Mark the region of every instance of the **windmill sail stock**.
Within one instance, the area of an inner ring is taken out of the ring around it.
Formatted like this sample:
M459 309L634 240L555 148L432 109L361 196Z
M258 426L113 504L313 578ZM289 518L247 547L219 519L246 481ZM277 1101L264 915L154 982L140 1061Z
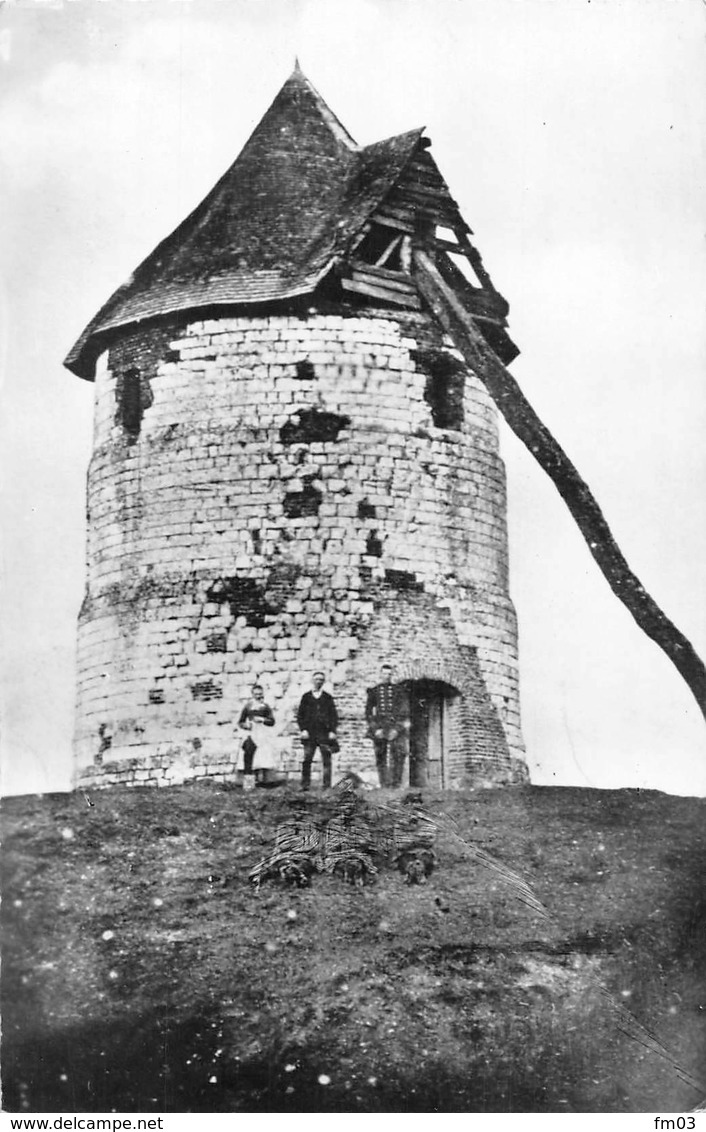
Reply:
M633 572L617 544L594 496L564 451L529 403L517 383L490 347L460 299L446 282L428 251L418 247L414 252L414 268L418 288L469 365L484 384L506 421L550 478L570 511L595 560L613 592L626 607L638 625L668 656L688 686L706 719L706 667L689 641L663 612Z

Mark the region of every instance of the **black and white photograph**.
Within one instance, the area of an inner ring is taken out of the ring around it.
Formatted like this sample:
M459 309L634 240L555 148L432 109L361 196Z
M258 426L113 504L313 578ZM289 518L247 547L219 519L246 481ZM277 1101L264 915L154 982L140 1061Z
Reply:
M683 1114L679 1128L699 1128L706 1092L706 3L693 0L5 0L0 5L0 377L2 381L2 725L1 1090L5 1114L140 1115L142 1128L166 1128L181 1114L356 1113L507 1114Z

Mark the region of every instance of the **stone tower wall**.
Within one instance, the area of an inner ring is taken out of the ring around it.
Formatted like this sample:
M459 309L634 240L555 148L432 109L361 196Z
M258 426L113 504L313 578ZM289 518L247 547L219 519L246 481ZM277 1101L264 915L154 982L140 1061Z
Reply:
M88 583L80 621L76 748L80 783L167 783L201 775L232 777L238 746L237 717L256 677L275 712L284 765L294 771L300 760L295 708L316 667L324 670L341 711L339 770L365 768L373 760L362 717L366 687L376 682L381 662L391 659L402 677L439 680L455 690L446 785L460 784L477 775L504 779L524 774L519 719L516 622L508 591L505 484L494 407L481 383L460 365L423 316L364 315L216 319L127 333L100 357L96 375L95 442L88 478ZM434 366L455 375L450 384L433 385ZM439 388L454 404L439 407Z

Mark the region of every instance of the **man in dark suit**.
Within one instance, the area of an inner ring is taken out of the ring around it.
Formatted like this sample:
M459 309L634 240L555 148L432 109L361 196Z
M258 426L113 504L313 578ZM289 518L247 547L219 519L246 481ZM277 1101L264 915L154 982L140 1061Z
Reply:
M333 697L323 690L325 679L324 672L315 672L312 678L312 690L303 695L298 708L297 719L304 752L304 759L302 765L302 789L308 790L310 785L311 767L316 750L320 749L323 767L323 788L331 787L331 763L332 745L337 749L337 740L338 716Z
M381 683L367 690L366 715L369 735L373 742L380 785L396 787L401 785L405 761L409 753L410 711L409 695L404 685L392 683L392 667L386 664L381 668Z

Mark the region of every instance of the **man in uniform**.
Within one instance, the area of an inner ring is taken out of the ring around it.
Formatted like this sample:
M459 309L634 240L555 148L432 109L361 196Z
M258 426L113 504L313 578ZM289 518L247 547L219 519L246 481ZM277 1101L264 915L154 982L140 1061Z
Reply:
M381 786L401 786L405 761L409 752L410 712L409 694L403 684L392 684L392 667L386 663L381 669L381 683L367 690L366 715L369 735L373 742L377 769Z
M325 679L324 672L314 672L312 679L312 690L303 695L298 708L297 719L305 757L302 764L302 789L308 790L310 785L311 767L316 750L320 749L323 767L323 788L331 787L331 760L332 748L338 749L337 739L338 717L333 697L323 690Z

